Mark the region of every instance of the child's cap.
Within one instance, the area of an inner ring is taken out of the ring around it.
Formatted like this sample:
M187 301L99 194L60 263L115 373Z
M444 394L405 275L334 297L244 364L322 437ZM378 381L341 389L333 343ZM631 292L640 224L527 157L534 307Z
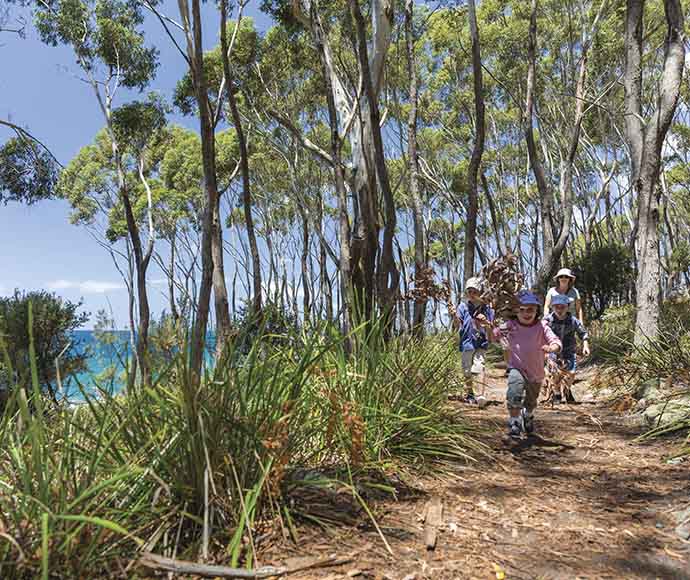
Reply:
M470 289L474 289L481 292L481 280L477 277L471 277L466 281L465 288L466 291Z
M540 306L541 302L537 296L533 293L525 290L518 293L517 297L520 305L533 305Z
M572 301L572 299L566 295L562 294L556 294L552 299L551 304L554 305L564 305L568 306Z

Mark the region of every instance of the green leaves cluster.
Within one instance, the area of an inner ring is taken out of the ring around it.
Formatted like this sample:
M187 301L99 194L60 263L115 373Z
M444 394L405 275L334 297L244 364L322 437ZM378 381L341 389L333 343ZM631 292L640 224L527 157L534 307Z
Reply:
M30 368L29 303L33 311L33 330L35 358L39 382L42 388L54 396L56 385L56 360L59 356L62 377L85 370L88 353L74 342L73 331L83 326L89 320L89 313L80 312L83 303L65 300L45 291L23 292L16 290L13 295L0 298L0 339L2 343L1 349L8 357L0 359L10 363L9 367L15 374L19 382L29 381ZM9 369L4 363L0 363L0 368ZM13 379L9 387L15 385Z
M48 0L36 3L35 23L42 40L49 45L67 44L73 47L78 62L85 71L93 73L102 66L109 75L116 75L122 86L142 90L154 76L157 67L158 50L152 47L146 47L140 28L144 20L141 3L135 0Z
M10 202L20 202L29 205L53 196L58 176L58 167L52 155L36 142L26 137L15 137L4 143L0 149L0 204L6 204Z

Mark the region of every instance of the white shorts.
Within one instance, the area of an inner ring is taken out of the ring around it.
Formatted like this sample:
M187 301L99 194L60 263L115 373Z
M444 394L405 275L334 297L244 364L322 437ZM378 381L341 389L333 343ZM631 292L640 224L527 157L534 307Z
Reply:
M478 349L474 350L462 351L462 368L465 376L476 375L483 373L485 368L484 361L486 350L484 349Z

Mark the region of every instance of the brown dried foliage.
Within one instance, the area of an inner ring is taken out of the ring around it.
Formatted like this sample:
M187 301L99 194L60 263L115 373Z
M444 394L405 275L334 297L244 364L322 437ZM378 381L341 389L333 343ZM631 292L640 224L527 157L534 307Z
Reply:
M504 318L516 318L518 305L517 293L524 287L524 275L518 271L519 259L513 254L509 253L493 260L483 267L480 274L482 281L482 300L486 303L490 304L496 313L497 317Z

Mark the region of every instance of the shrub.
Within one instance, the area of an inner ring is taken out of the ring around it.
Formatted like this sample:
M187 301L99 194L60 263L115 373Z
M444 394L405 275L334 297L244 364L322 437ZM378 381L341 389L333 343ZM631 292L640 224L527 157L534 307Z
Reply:
M30 372L29 341L29 303L33 310L33 325L35 356L39 385L44 392L48 392L52 399L56 401L56 360L59 356L60 370L62 377L85 370L88 352L73 347L71 333L86 323L89 317L88 313L79 313L82 303L74 303L44 291L27 292L23 293L17 290L12 296L0 298L0 336L7 352L8 360L3 364L12 368L13 376L23 377L23 382L27 383ZM3 372L7 375L9 371L6 367Z
M602 317L591 322L588 328L592 344L592 354L590 360L596 362L614 363L631 351L634 334L635 315L636 309L632 304L620 307L609 308Z
M279 342L273 336L237 337L198 388L192 389L186 367L185 346L181 344L171 363L155 369L155 385L113 397L107 391L76 408L60 408L48 419L43 412L29 414L23 393L37 386L25 383L13 393L0 427L0 574L3 578L30 577L93 578L110 577L143 549L194 559L208 547L211 560L252 563L256 524L262 516L277 520L289 530L293 512L309 517L310 504L294 507L291 494L318 485L336 485L363 503L352 478L408 464L416 467L434 462L469 458L470 451L479 449L461 418L446 407L448 377L456 371L455 339L383 342L380 325L370 324L354 336L355 355L348 355L336 330L285 335Z
M625 303L631 292L633 276L632 257L630 249L616 243L606 243L595 246L574 261L572 266L577 275L577 288L587 297L586 304L590 318L598 318L612 305L620 305Z

